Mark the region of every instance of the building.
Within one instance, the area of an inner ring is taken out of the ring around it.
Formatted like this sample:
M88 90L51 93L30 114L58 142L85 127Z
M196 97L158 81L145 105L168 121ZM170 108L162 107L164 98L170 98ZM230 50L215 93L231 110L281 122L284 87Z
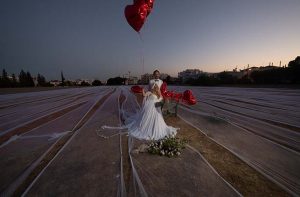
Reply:
M58 80L51 80L50 83L51 85L55 86L55 87L60 85L61 82Z
M248 68L241 70L240 71L241 74L242 72L241 76L243 77L247 76L248 79L252 78L250 77L253 72L256 71L263 71L270 70L274 69L279 68L279 67L271 65L267 65L269 66L253 67Z
M89 79L76 79L75 82L76 85L82 85L83 82L88 83L90 85L92 85L93 80Z
M10 81L13 81L13 76L7 75L9 76L7 76ZM17 76L15 76L15 79L18 83L19 81L19 77ZM1 79L1 75L0 77Z
M183 71L178 73L178 78L180 78L182 82L186 82L189 79L198 79L201 75L202 73L203 75L203 71L202 71L198 69L187 69Z
M141 84L148 84L150 80L154 78L153 74L146 73L146 74L141 75L141 81L140 79ZM161 80L165 80L169 75L165 73L160 73L160 78Z
M232 71L223 71L227 74L230 75L235 78L240 79L245 75L244 72Z
M161 81L162 80L165 80L169 75L165 73L161 73L160 76Z
M275 69L280 67L275 66L271 65L273 66L270 65L269 66L261 67L258 68L259 71L263 71Z
M138 80L139 82L138 77L130 76L130 77L125 79L125 85L134 85L138 84Z
M141 83L144 84L148 84L150 79L153 79L153 75L148 73L141 75Z
M227 71L221 72L229 75L237 79L247 78L251 80L251 74L255 71L259 71L257 72L275 69L280 68L279 66L274 66L273 63L271 63L267 66L263 66L259 67L254 66L250 68L248 63L248 67L244 69L238 71L237 67L231 71ZM207 73L202 71L198 69L187 69L183 71L178 73L178 78L182 80L180 81L184 83L189 79L199 79L204 74L209 77L218 78L220 73ZM300 57L296 60L300 62Z

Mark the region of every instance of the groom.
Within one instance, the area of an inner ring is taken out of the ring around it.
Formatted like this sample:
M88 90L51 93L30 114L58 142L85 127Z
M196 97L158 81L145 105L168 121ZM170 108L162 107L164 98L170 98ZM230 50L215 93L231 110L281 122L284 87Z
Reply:
M163 85L163 81L160 78L160 72L157 70L156 69L153 73L154 79L151 79L149 82L149 91L151 91L155 84L159 87L160 90L162 83ZM163 105L163 100L164 99L160 98L160 102L157 102L155 105L156 109L157 108L160 112Z
M149 82L149 91L151 91L152 87L155 85L153 84L157 84L160 90L162 83L163 85L163 82L160 78L160 72L157 70L156 69L153 73L154 79L151 79Z

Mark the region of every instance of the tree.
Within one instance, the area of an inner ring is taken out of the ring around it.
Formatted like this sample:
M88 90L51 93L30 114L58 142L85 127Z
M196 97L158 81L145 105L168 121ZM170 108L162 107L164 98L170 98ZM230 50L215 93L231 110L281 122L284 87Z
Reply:
M277 67L279 68L275 68L268 70L260 71L256 71L252 72L250 76L254 81L254 83L259 84L278 84L287 83L289 80L290 82L289 77L287 71L287 69L285 68Z
M65 80L62 70L61 72L61 85L64 86L65 86Z
M4 78L8 79L8 75L5 69L3 69L2 72L2 79L6 79Z
M94 80L92 83L93 86L101 86L102 84L103 83L99 80Z
M26 87L27 83L27 76L23 69L22 69L19 75L19 81L20 87Z
M90 84L88 82L84 81L82 81L80 85L81 86L90 86Z
M125 78L117 77L113 78L109 78L107 82L107 85L123 85L125 82Z
M300 83L300 56L297 56L295 59L295 60L290 61L288 65L289 75L292 82L293 83Z
M24 72L24 70L21 70L20 74L19 75L19 81L20 87L34 87L34 82L32 77L30 73L31 72Z
M209 86L214 86L218 84L219 83L218 79L212 76L206 75L208 74L202 73L204 74L201 74L197 81L198 85Z
M237 77L235 77L224 71L225 72L222 72L218 74L218 78L220 79L221 84L233 84L237 82Z
M2 76L0 76L0 87L4 87Z
M38 86L45 86L46 84L46 80L44 76L39 74L38 74L37 78Z
M65 82L65 86L73 86L77 85L73 82L68 80L66 81Z
M247 75L244 75L244 76L239 79L238 78L238 83L241 84L251 84L252 82L250 78L249 79Z
M12 74L12 82L11 83L12 87L17 87L18 84L16 79L15 74Z
M1 83L1 87L10 87L11 85L10 81L8 77L8 75L5 69L3 69L2 72Z
M27 87L34 87L35 86L34 81L29 71L28 70L26 74L27 76Z

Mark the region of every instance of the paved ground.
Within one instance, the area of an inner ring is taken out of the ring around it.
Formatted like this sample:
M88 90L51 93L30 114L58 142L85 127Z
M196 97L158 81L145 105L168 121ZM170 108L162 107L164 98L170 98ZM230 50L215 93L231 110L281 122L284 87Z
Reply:
M296 195L300 194L300 129L300 89L270 88L237 88L215 87L206 88L202 87L171 87L180 91L189 88L193 91L198 99L198 104L192 107L185 106L179 107L179 113L180 117L199 129L219 144L225 147L240 158L272 180L280 184L287 190Z
M202 132L207 135L200 137L195 137L191 148L187 148L181 158L170 159L146 154L134 154L128 151L128 141L136 149L142 142L129 139L126 134L118 135L119 130L101 130L100 136L98 130L103 125L120 126L122 110L134 113L138 108L138 104L141 100L129 92L129 87L95 87L93 88L67 89L50 91L4 95L0 96L0 154L1 158L0 165L1 172L0 185L0 193L12 194L15 190L19 194L24 193L29 196L59 196L63 195L82 196L110 196L127 194L131 196L135 194L154 196L163 196L167 194L174 196L210 195L215 196L225 195L229 196L254 194L267 196L286 195L284 191L270 181L278 182L289 192L298 194L299 190L299 171L297 167L300 163L299 158L299 123L299 106L297 101L300 97L298 90L273 89L245 91L239 88L201 89L192 89L199 101L197 105L192 107L184 106L179 107L179 114L182 119L167 118L168 124L175 125L179 123L186 136L196 136ZM218 164L218 159L212 159L214 154L219 155L229 155L221 158L230 163L230 167L226 167L226 163ZM203 146L203 139L210 140L210 144L225 148L218 150L209 146ZM250 183L266 185L254 191L256 186L247 188ZM236 179L230 177L234 168L250 170L237 170ZM257 178L245 179L241 177L249 175ZM172 87L181 91L187 87ZM238 185L236 180L244 180L243 184ZM102 136L112 136L107 139Z
M62 195L66 194L74 196L113 196L117 194L120 174L120 161L119 138L112 138L107 140L97 136L96 131L99 125L104 125L106 124L115 125L119 124L118 105L110 105L106 103L114 100L113 103L117 103L120 92L116 91L110 98L111 100L107 100L103 105L87 123L75 134L67 145L46 169L44 173L39 178L27 194L29 196L48 196L49 192L54 196Z

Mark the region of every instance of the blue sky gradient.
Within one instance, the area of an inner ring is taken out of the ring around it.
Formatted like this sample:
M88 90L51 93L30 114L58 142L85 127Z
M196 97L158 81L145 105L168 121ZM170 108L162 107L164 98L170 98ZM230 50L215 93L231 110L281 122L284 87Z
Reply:
M21 69L28 70L34 74L41 73L48 79L55 79L60 77L60 71L63 69L66 79L87 78L97 78L101 80L131 72L131 74L138 76L144 72L152 72L155 68L176 77L178 72L188 68L197 68L209 72L217 72L225 70L231 70L236 67L241 69L248 65L252 66L265 66L272 62L277 66L281 60L283 65L286 64L300 54L300 27L299 23L300 15L300 0L185 0L156 0L153 10L141 31L141 37L128 25L124 15L125 6L133 2L128 0L53 0L49 1L41 0L0 0L0 69L4 68L9 72L18 74ZM142 61L144 57L144 69Z

